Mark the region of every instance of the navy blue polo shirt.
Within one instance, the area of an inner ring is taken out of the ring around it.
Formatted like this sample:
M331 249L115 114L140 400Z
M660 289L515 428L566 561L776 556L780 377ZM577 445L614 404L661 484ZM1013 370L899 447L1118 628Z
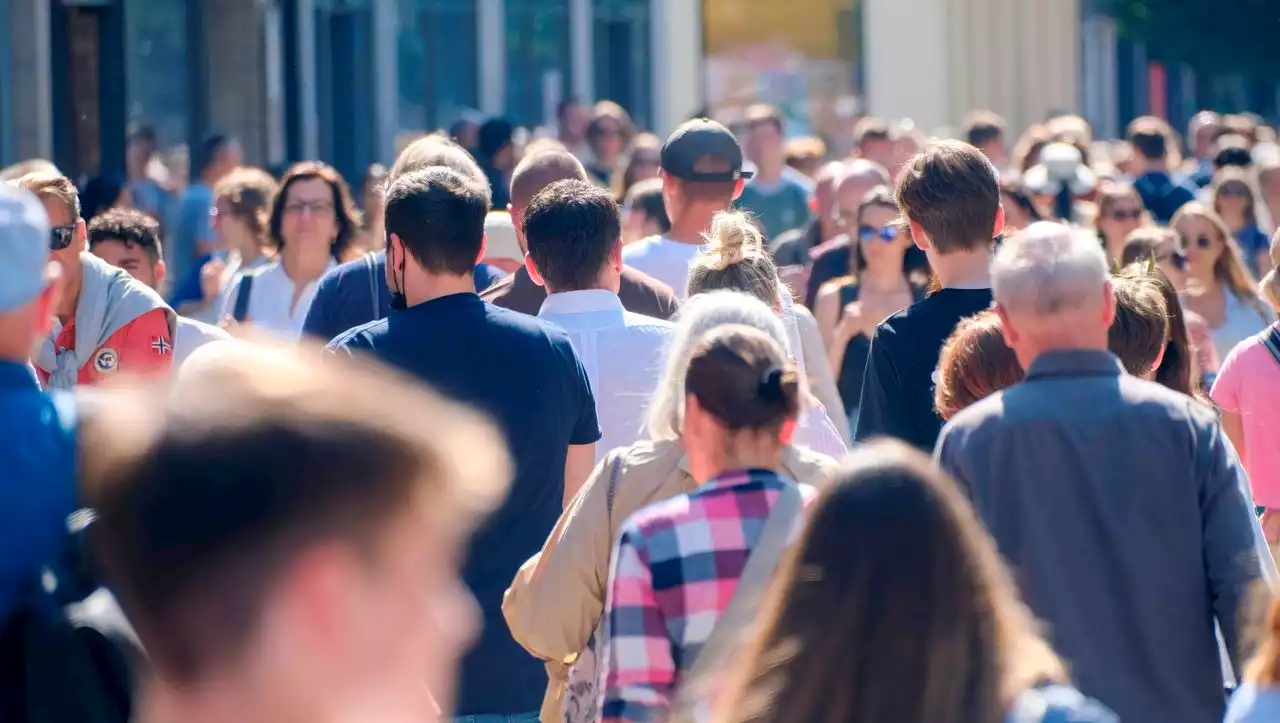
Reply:
M477 645L462 663L456 715L529 713L539 710L547 682L544 666L515 643L501 613L502 596L522 564L540 550L562 511L565 459L569 446L596 443L602 436L587 375L563 329L532 317L498 307L469 292L431 300L342 334L327 347L335 354L363 351L426 382L442 394L481 409L497 422L511 451L516 474L506 502L473 537L462 574L484 613L484 627Z
M56 560L66 535L68 517L76 507L76 452L69 396L51 397L40 390L33 372L27 364L0 360L0 456L0 625L13 613L23 588L38 575L43 566Z

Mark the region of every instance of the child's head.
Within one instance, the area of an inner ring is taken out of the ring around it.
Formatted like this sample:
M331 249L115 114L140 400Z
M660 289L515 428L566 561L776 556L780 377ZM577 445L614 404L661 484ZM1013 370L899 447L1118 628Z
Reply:
M1000 202L999 174L987 157L974 147L959 141L944 140L932 142L900 171L895 195L900 212L910 224L912 236L916 243L940 256L963 251L989 250L995 237L1002 231L1003 219Z

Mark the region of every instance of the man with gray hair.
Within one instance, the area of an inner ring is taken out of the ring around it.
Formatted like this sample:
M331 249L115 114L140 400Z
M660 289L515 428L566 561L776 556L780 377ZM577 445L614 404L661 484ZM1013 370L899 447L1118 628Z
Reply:
M1058 224L1036 223L1005 244L992 263L993 293L1006 340L1026 370L1026 380L963 411L946 425L935 449L938 463L958 480L1010 563L1029 606L1045 622L1054 648L1063 656L1080 690L1111 707L1122 720L1157 720L1174 723L1212 723L1224 714L1223 678L1214 626L1218 621L1237 672L1242 655L1239 616L1248 587L1263 577L1262 563L1254 547L1252 510L1236 483L1239 464L1210 408L1162 386L1130 376L1108 349L1108 330L1116 314L1106 258L1095 237Z

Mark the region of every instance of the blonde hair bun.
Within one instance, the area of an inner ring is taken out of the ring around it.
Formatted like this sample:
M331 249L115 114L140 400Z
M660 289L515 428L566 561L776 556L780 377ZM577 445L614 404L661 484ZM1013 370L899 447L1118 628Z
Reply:
M764 251L764 238L759 228L748 214L740 211L727 211L717 213L713 218L708 233L704 234L706 248L703 252L705 266L711 270L722 271Z

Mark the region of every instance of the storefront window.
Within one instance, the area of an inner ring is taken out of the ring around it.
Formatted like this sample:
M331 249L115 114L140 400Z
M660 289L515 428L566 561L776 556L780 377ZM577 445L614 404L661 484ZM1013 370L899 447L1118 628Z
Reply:
M703 0L706 46L706 97L715 115L731 121L754 101L777 104L787 118L789 135L818 134L837 150L847 146L850 125L861 105L862 49L860 0L787 0L783 2L758 3L751 0Z
M185 145L188 136L191 99L186 2L178 0L125 0L125 28L127 95L128 112L126 121L131 125L149 125L154 128L162 149Z
M507 43L506 117L514 123L531 127L554 123L556 105L572 92L571 54L568 0L506 0L505 10Z
M399 82L399 125L405 136L447 127L478 106L477 25L476 0L399 0L397 61Z
M374 154L372 129L373 107L372 89L374 80L372 66L373 49L371 6L370 0L315 0L316 103L319 120L319 156L331 164L350 182L358 182L368 161Z
M594 90L596 98L613 100L625 108L639 127L649 127L651 123L651 88L652 82L650 0L593 0Z

